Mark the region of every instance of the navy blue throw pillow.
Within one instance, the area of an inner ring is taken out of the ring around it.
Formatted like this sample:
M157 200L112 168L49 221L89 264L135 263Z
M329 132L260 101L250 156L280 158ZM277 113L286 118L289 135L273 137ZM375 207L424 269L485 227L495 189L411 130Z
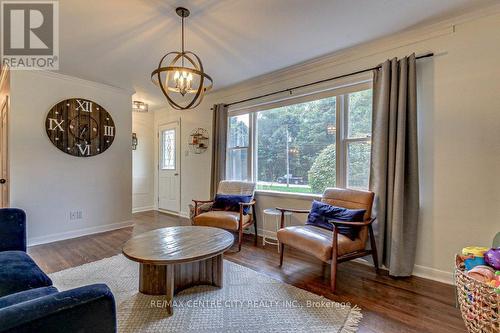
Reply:
M253 196L249 195L233 195L217 194L215 198L214 203L212 207L217 210L234 211L239 212L240 208L239 202L247 203L251 202ZM250 206L245 206L242 212L246 215L250 213Z
M328 222L330 220L337 220L349 222L363 222L364 218L365 210L361 209L350 209L334 206L318 201L314 201L306 223L306 225L311 225L327 229L333 231L333 224ZM352 240L356 239L359 229L358 227L339 226L338 231L339 233L348 237Z

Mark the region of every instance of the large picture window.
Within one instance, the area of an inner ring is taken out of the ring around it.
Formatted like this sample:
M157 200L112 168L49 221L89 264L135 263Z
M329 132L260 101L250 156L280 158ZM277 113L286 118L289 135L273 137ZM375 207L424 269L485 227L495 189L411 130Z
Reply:
M326 187L344 187L360 189L368 189L370 164L372 100L372 90L365 84L349 92L282 106L264 110L258 110L229 117L226 178L234 180L252 180L257 182L257 190L298 193L321 194Z

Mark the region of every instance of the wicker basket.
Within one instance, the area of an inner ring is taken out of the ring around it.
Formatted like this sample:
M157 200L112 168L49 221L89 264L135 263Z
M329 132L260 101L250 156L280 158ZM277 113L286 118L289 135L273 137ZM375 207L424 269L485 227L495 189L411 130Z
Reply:
M455 282L457 290L457 296L463 320L469 333L500 333L500 295L496 293L493 287L469 277L466 273L463 264L457 256L455 270Z

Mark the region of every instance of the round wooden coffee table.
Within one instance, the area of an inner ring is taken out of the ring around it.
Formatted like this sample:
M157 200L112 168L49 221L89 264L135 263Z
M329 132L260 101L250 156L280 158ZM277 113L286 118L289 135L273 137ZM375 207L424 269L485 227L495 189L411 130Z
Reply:
M139 292L150 295L167 295L167 313L172 314L172 302L174 294L181 290L196 285L205 284L223 287L223 253L231 247L234 241L233 235L227 231L218 228L198 226L180 226L157 229L147 232L134 237L125 243L122 249L123 254L129 259L140 263Z

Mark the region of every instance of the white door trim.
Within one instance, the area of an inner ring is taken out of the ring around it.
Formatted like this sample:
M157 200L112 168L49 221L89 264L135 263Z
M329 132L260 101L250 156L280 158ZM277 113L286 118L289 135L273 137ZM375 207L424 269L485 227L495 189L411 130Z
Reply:
M180 214L181 210L181 202L182 180L182 174L181 170L182 166L182 153L181 155L182 139L181 120L180 118L177 120L159 123L157 129L157 151L156 155L157 161L157 165L156 172L157 176L156 185L157 189L156 194L156 200L155 205L158 211L164 212L176 215ZM161 144L162 140L160 137L161 129L170 126L177 126L178 130L176 141L176 161L177 171L179 179L178 200L178 205L177 210L166 210L160 207L160 186L161 174L160 165L162 160L161 153Z
M9 124L10 120L10 73L8 67L5 67L0 70L0 146L0 179L5 179L6 181L4 184L0 184L0 208L10 206L10 162L9 158L10 154L10 128Z

